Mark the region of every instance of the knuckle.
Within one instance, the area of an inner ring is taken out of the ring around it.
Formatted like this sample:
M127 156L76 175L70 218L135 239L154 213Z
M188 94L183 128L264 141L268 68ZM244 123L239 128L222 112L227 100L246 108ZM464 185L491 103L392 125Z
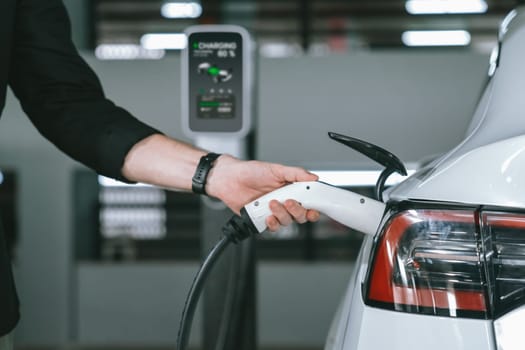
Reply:
M267 226L268 228L271 232L275 232L277 230L278 226L277 220L273 217L269 217L266 221Z
M308 221L314 222L318 221L320 217L320 213L317 211L313 210L309 210L306 214L306 217Z
M301 215L303 213L304 209L299 203L293 200L287 200L285 203L286 208L292 215L297 216Z
M307 220L306 218L307 210L301 206L298 202L291 200L285 204L288 211L293 217L294 220L299 223L303 223Z

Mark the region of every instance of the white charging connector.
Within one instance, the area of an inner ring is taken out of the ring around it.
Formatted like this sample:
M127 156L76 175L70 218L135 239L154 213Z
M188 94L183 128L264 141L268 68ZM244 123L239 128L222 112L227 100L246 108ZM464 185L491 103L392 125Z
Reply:
M321 182L316 181L314 182L299 182L288 185L267 194L246 205L244 209L259 233L267 229L266 218L272 214L269 206L269 202L274 199L280 202L290 199L298 201L304 208L317 210L338 222L346 226L366 234L375 234L381 222L385 209L385 204L365 196Z

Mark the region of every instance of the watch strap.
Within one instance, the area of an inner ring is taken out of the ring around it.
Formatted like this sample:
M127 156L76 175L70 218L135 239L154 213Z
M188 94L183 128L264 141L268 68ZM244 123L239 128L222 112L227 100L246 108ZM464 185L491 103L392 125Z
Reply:
M206 195L205 187L208 175L215 161L221 154L211 152L201 157L192 180L192 191L197 194L202 194Z

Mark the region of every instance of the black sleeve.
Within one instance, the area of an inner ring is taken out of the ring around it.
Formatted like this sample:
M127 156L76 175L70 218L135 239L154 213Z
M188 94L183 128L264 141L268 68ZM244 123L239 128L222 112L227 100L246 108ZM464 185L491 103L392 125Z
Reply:
M105 97L98 78L79 55L71 40L69 17L61 0L17 0L15 35L13 43L13 52L12 63L9 75L9 83L13 91L21 103L23 109L40 133L68 155L104 175L126 181L120 173L126 155L132 146L143 138L159 132L136 119L125 110L115 105Z

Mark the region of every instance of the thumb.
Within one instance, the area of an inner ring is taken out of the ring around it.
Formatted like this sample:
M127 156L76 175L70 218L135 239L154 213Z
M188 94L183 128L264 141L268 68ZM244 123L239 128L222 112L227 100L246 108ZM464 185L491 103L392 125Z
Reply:
M307 181L318 181L318 176L302 168L296 167L283 167L281 170L281 174L284 181L289 183Z

